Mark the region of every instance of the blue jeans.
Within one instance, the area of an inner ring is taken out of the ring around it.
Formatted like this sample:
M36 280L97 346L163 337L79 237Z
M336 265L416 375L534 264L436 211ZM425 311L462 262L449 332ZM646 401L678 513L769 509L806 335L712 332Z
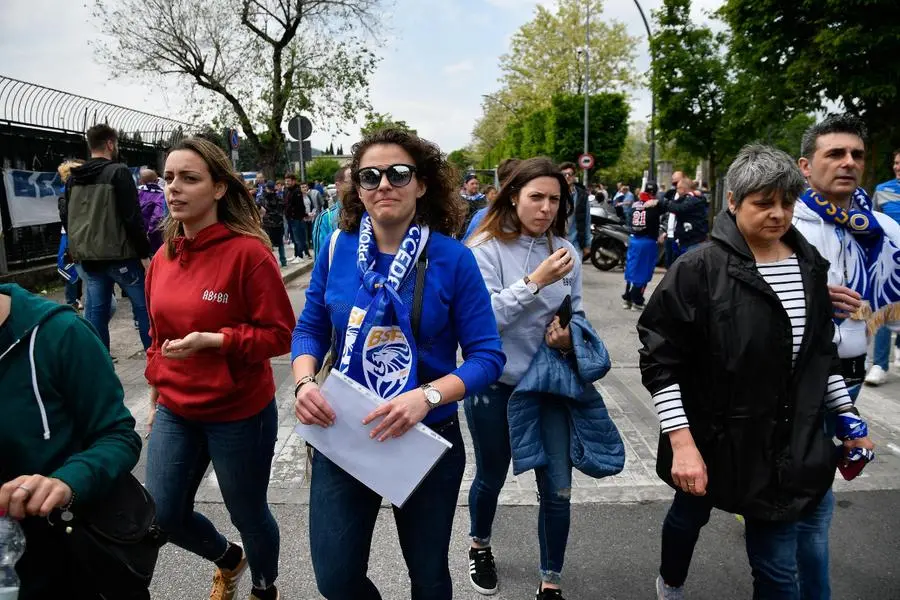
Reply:
M282 267L287 266L287 262L285 250L284 233L283 226L276 226L274 227L266 227L266 232L270 239L272 246L278 249L280 263Z
M329 600L381 600L381 595L367 575L372 537L382 498L318 452L314 452L310 487L309 526L311 558L319 592ZM453 593L448 561L452 525L465 464L465 452L458 420L454 414L451 421L431 426L452 445L401 508L392 507L401 549L409 572L411 590L408 596L413 600L451 600Z
M91 271L82 268L78 273L83 274L85 285L85 317L97 331L102 342L108 350L110 345L109 330L109 323L112 311L111 302L115 284L119 284L131 301L134 319L137 324L141 341L145 350L150 347L149 322L145 293L145 272L139 260L131 259L111 264L103 270Z
M880 366L884 371L888 371L890 355L891 331L888 327L882 326L876 333L874 337L873 348L873 357L872 364ZM900 357L900 335L898 335L894 344L898 349L898 357Z
M258 414L247 419L230 422L202 422L186 420L159 404L149 442L147 460L146 487L155 500L158 522L173 543L210 561L221 559L228 547L228 541L207 518L194 510L194 497L211 461L213 466L224 501L232 522L240 534L255 586L263 588L273 585L277 577L280 540L278 527L267 504L267 490L277 434L277 408L274 400Z
M309 251L308 247L305 222L301 220L290 219L288 222L294 243L295 257L306 255Z
M831 596L829 580L829 553L828 538L834 503L833 492L829 490L814 511L798 521L785 523L746 518L746 544L748 557L754 579L754 599L828 600ZM709 498L690 495L681 491L677 492L663 524L660 575L669 586L682 586L686 580L693 552L701 529L709 520L712 504Z
M680 254L680 250L677 241L667 237L665 241L665 262L666 268L670 267Z
M464 403L466 416L473 443L476 465L476 473L469 492L470 534L474 541L485 545L489 544L499 495L507 476L511 455L507 409L513 387L496 382L480 395L466 397ZM570 435L567 409L556 402L548 402L541 405L541 431L543 447L548 457L548 466L535 470L539 498L538 533L540 553L540 573L542 581L556 584L560 582L570 525L570 502L572 478L572 466L569 454Z
M81 291L82 283L80 279L74 283L67 281L65 283L65 302L69 305L75 305L81 295Z

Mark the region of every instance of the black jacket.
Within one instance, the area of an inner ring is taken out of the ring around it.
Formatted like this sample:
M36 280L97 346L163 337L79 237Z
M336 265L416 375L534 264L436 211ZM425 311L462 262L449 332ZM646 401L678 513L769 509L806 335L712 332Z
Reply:
M827 261L792 227L783 239L797 254L802 274L807 314L805 334L795 367L792 371L792 333L790 321L777 296L759 274L751 253L731 214L724 211L715 221L712 241L683 256L670 268L639 319L640 363L644 385L652 394L675 383L680 384L683 403L692 434L709 472L708 492L717 508L766 520L791 522L816 504L832 484L838 455L834 442L824 432L826 383L830 374L841 373L833 338L832 308L827 287ZM657 464L657 474L671 486L672 450L667 433L660 436Z
M665 200L660 203L660 210L676 214L676 221L675 238L681 247L687 247L705 241L708 233L708 201L704 196L689 195L680 197L676 200Z
M574 223L577 233L577 241L576 248L580 250L590 246L587 235L590 227L589 217L590 211L588 204L589 200L587 191L581 184L575 183L575 190L570 196L569 205L567 208L567 216L571 216L573 212L575 213Z
M285 216L290 220L303 220L306 216L306 211L302 191L298 184L293 186L285 186L283 192L285 203Z

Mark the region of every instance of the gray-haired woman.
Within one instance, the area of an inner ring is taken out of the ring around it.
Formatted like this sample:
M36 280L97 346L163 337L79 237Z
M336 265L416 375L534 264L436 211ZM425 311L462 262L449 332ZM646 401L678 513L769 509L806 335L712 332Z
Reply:
M711 242L675 262L650 300L638 323L643 384L652 394L662 424L656 472L677 491L662 532L662 562L657 587L658 598L680 598L696 539L714 507L746 516L746 546L754 580L754 598L800 599L801 580L822 580L822 573L805 571L824 567L827 580L827 528L834 502L830 490L840 453L825 431L826 412L838 413L837 432L847 452L854 448L870 460L872 444L846 390L832 336L832 308L826 281L828 264L791 225L794 202L807 184L789 156L779 150L752 144L742 149L727 173L728 207L715 221Z

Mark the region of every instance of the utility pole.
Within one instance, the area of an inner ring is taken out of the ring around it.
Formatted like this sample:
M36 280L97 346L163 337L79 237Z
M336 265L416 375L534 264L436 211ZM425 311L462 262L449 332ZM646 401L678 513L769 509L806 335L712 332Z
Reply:
M655 132L655 119L656 111L655 94L651 84L651 112L650 135L650 154L649 177L649 181L656 181L656 155ZM634 0L644 23L648 38L647 40L649 45L652 37L652 33L647 19L639 0ZM655 63L653 51L651 46L650 50L651 70L655 70Z
M590 64L590 16L591 0L586 0L585 61L584 118L584 128L583 153L587 154L589 149L588 145L589 131L589 104L590 74L589 70ZM588 185L588 169L583 170L583 184L587 189Z

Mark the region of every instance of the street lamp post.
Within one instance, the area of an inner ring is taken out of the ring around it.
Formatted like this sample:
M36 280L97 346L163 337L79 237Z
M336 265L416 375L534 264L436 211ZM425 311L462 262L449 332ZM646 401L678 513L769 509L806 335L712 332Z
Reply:
M591 0L587 0L586 2L585 61L584 122L584 128L583 153L587 154L589 149L588 145L589 139L589 92L590 74L589 70L590 62L590 16ZM583 175L583 184L587 189L588 185L588 170L584 168Z
M655 93L651 84L651 112L650 135L650 155L649 180L656 181L656 157L655 134L655 115L656 111L655 100ZM639 11L646 29L649 44L652 33L649 24L639 0L633 0ZM651 48L651 69L655 69L655 64L652 47Z

